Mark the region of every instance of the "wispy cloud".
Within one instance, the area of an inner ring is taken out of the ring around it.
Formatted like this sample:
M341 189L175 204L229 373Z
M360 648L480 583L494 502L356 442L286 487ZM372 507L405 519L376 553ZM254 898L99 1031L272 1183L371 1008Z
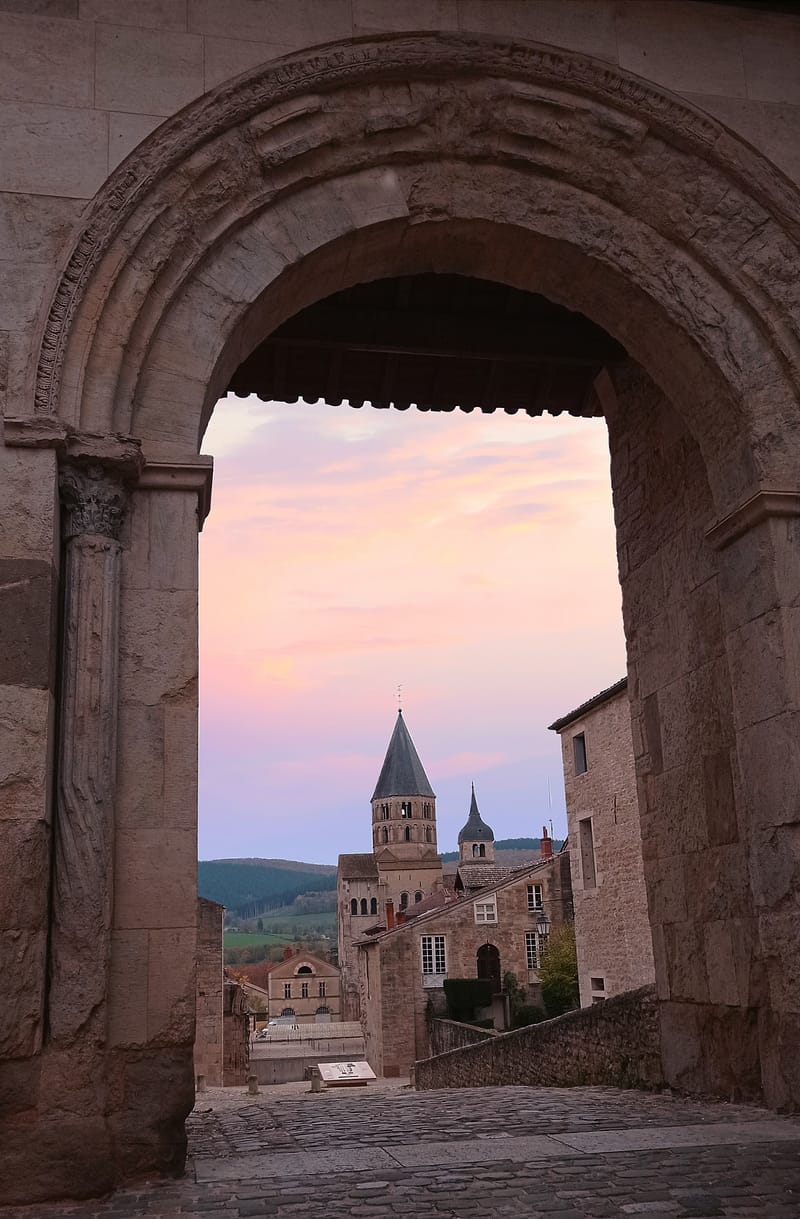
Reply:
M342 812L327 859L339 850L369 847L368 801L393 724L396 684L403 682L408 722L429 772L440 782L440 833L465 812L458 788L478 769L487 777L499 835L538 832L532 807L546 789L545 772L559 798L560 749L544 725L622 673L625 662L603 421L472 415L444 416L225 400L214 415L205 448L217 456L213 510L201 539L201 850L252 854L252 805L280 801L293 815L270 824L271 854L298 855L304 841L303 818L313 825L325 806ZM337 791L319 776L336 776Z

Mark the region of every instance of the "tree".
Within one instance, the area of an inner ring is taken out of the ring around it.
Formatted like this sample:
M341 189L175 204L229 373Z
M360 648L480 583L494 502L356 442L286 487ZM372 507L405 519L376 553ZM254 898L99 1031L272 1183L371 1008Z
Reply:
M517 1028L540 1022L546 1017L540 1007L525 1003L525 989L520 983L515 972L508 971L503 974L503 988L509 999L510 1028Z
M579 989L574 924L569 922L552 929L542 954L538 972L544 1001L548 1016L552 1018L579 1006Z
M263 918L259 917L257 921L257 931L263 933L264 929Z

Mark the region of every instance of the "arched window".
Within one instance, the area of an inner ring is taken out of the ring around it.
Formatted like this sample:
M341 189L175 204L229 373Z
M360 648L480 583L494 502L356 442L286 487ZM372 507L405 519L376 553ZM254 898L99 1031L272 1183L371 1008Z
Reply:
M313 974L313 969L307 965L301 965L296 971L296 975L309 974Z
M389 840L389 832L387 827L382 827L382 841L385 845Z
M370 902L370 915L377 915L378 909L377 898L373 897Z
M411 841L411 827L407 826L405 827L404 836L406 842Z
M368 906L366 898L362 898L360 905L361 909L360 910L361 915L367 915L368 911Z
M472 849L472 853L473 857L477 857L478 855L478 846L477 844L473 844Z
M484 858L486 854L485 844L481 843L479 849L479 857Z
M350 911L351 915L357 915L358 911L358 904L357 899L353 898L350 903Z
M417 891L414 896L414 900L415 904L421 902L423 898L423 894L421 891Z
M425 837L427 842L432 842L433 838L432 831L431 827L426 827L425 832Z
M325 1014L330 1014L330 1008L324 1005L322 1005L316 1009L316 1015Z
M409 903L409 895L406 891L400 894L400 909L403 910L407 908Z
M281 1017L284 1018L295 1017L296 1013L294 1008L290 1007L285 1007L281 1012Z

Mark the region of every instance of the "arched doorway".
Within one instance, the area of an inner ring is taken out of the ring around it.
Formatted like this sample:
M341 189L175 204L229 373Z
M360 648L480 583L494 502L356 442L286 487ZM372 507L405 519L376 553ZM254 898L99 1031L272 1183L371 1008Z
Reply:
M477 978L489 981L492 986L492 994L500 993L502 982L500 954L498 948L493 944L487 942L479 947L476 956Z
M70 600L61 680L63 740L80 726L89 748L59 753L52 928L53 962L49 993L49 1055L69 1055L78 1041L104 1079L149 1062L152 1097L103 1119L104 1139L137 1126L126 1171L173 1164L192 1097L190 987L195 921L192 890L196 692L196 528L207 506L210 465L197 452L213 404L260 342L308 306L362 282L432 272L490 280L579 312L624 348L630 359L595 376L591 392L608 422L644 846L667 1078L677 1086L797 1105L800 1087L793 1051L800 1023L792 901L799 858L789 796L800 780L795 718L800 701L796 668L782 662L795 633L798 416L797 330L786 269L795 257L800 216L796 194L772 167L710 118L639 80L565 51L482 39L416 35L316 50L243 75L162 125L99 193L57 289L43 332L35 390L36 417L6 429L7 443L54 444L61 456L68 587L87 593L95 617L82 632ZM131 1014L130 979L156 969L168 928L172 969L162 972L157 1007ZM169 894L170 907L152 914L151 887ZM153 785L142 823L142 775ZM80 839L69 833L74 820L89 827ZM184 779L158 786L155 773Z

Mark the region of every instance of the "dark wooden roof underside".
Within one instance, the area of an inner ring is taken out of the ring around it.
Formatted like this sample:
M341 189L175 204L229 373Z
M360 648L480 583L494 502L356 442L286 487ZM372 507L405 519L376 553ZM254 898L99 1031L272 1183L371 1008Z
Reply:
M493 282L451 275L423 274L364 283L320 301L286 321L245 360L232 379L228 390L243 397L253 393L264 401L344 403L429 411L476 410L597 416L602 413L592 385L600 369L625 357L624 349L596 324L541 297Z

